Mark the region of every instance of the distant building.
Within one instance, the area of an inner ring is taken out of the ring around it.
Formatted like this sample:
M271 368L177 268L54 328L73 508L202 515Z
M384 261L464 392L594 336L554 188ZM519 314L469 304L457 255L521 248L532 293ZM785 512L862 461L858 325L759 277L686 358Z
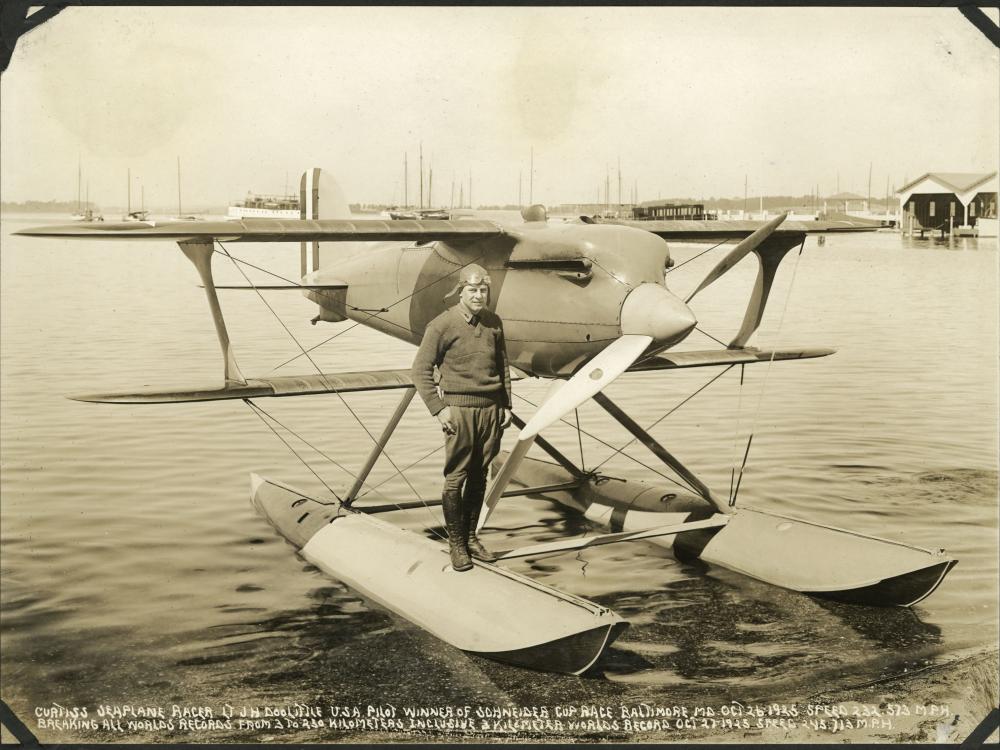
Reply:
M982 236L997 236L997 224L998 172L994 171L990 173L958 173L930 172L907 184L897 192L904 229L910 231L914 229L939 230L946 234L961 228L966 228Z
M854 193L846 192L842 192L824 198L824 214L827 210L827 204L831 203L835 206L832 210L840 212L844 214L848 214L853 210L869 210L868 202L865 197ZM851 204L859 204L856 206Z
M718 215L705 213L704 204L681 204L660 200L643 202L633 207L632 212L633 218L637 220L702 220L715 219Z
M567 203L549 206L549 214L555 216L559 215L566 216L578 216L582 215L599 218L605 218L626 219L631 217L632 205L627 203L618 204L590 203Z

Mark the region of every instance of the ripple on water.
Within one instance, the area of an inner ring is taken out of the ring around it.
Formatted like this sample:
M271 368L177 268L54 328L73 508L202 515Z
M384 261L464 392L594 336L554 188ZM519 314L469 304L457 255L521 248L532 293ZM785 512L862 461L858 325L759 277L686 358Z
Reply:
M961 561L936 593L912 610L879 610L810 599L707 566L678 564L649 543L605 547L509 564L541 582L612 607L633 623L585 679L532 673L460 654L305 565L249 505L247 474L253 469L326 497L330 493L242 403L108 408L54 397L69 392L217 381L217 348L184 259L175 253L145 254L138 269L128 242L95 256L60 246L30 247L19 238L4 237L0 330L0 442L3 461L0 552L4 698L23 716L25 705L190 702L273 705L328 696L353 704L439 705L564 703L715 702L725 697L807 696L826 688L857 684L997 642L996 252L948 254L900 248L898 235L843 239L823 253L805 254L782 326L770 309L754 342L758 345L835 345L840 351L830 358L746 368L743 390L736 369L652 429L654 435L712 487L728 490L731 470L739 467L750 431L754 436L738 503L930 548L945 547ZM360 466L372 442L339 400L275 399L261 405L345 466ZM488 546L508 548L597 531L573 514L540 501L509 499L491 516ZM649 425L715 374L693 371L622 377L608 391L622 407ZM261 373L292 355L258 300L232 295L225 307L245 372ZM359 328L315 352L324 370L409 367L414 348ZM731 304L753 284L753 269L738 269L697 298L701 327L720 334L739 326ZM388 448L394 462L407 466L440 445L433 421L417 404L407 412ZM347 326L308 326L309 305L289 295L273 302L308 347ZM580 409L582 427L615 447L631 437L591 402ZM368 425L380 426L398 399L392 393L344 397ZM432 539L442 539L441 511L422 509L385 517ZM161 282L163 295L135 295L135 285L93 284L123 267ZM407 474L421 497L438 495L440 450ZM601 470L622 478L668 483L634 461L618 455ZM292 439L312 467L339 493L351 477ZM414 497L407 484L393 479L365 497L380 504ZM575 430L559 424L546 435L570 456L579 452ZM299 260L265 245L259 257L294 274ZM32 297L43 286L56 298L76 301L72 317L60 306L37 306ZM151 738L156 741L251 741L253 737L198 734ZM582 438L588 468L610 455L613 449ZM948 358L912 356L915 323L925 351L948 351ZM527 381L515 391L537 401L546 386ZM380 460L370 484L390 478L394 469ZM640 444L627 450L650 467L660 468ZM778 273L773 299L785 299L789 278ZM329 733L302 734L303 743L330 740ZM829 279L850 279L831 294ZM51 368L52 350L59 351L62 368ZM137 314L147 334L134 336Z

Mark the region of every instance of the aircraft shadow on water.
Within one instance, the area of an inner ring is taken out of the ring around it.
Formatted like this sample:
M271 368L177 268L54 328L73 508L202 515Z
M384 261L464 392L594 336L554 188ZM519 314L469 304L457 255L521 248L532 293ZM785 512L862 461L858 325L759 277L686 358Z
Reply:
M735 221L549 222L542 205L524 209L521 223L509 224L479 219L352 219L340 188L317 167L301 175L300 220L150 221L83 223L27 229L17 234L43 238L174 241L196 267L204 287L224 359L224 385L198 389L85 395L80 400L108 403L169 403L258 398L398 390L402 398L347 494L333 498L314 498L284 483L251 474L252 504L312 565L462 651L533 669L578 674L590 668L628 623L610 608L555 589L500 565L476 561L473 571L454 573L444 545L383 520L382 515L402 508L440 504L429 500L367 507L353 502L415 394L409 370L378 370L248 378L239 370L226 327L216 289L298 290L319 307L313 323L351 320L415 345L429 322L447 307L445 297L467 264L484 265L493 280L489 305L503 320L510 364L522 375L553 380L547 396L527 421L514 416L519 433L511 451L498 459L487 493L481 527L502 497L530 494L556 502L609 531L599 536L567 538L508 551L497 562L642 539L670 550L677 559L719 566L760 581L829 600L876 606L909 606L930 595L957 561L940 550L928 550L736 504L735 497L720 497L608 397L604 388L625 374L695 367L727 367L829 356L834 350L822 348L758 350L747 343L760 324L778 264L811 233L872 231L850 222ZM540 434L591 398L675 473L687 489L614 478L578 467ZM724 347L701 351L672 351L697 325L690 300L751 253L758 259L758 272L739 330ZM302 279L277 285L215 286L211 270L215 253L231 258L223 243L299 242ZM689 297L681 299L668 289L664 277L673 265L667 241L737 241ZM526 457L535 444L552 460Z

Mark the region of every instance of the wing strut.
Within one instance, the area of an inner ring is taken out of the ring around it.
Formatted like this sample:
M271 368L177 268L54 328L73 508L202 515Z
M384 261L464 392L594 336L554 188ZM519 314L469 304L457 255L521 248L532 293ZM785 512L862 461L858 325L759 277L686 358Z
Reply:
M758 257L759 265L754 287L739 333L727 345L729 349L739 349L745 346L750 337L757 329L760 324L777 268L787 253L796 245L804 243L805 237L800 238L794 236L773 238L767 244L767 248L761 248L754 251Z
M535 443L554 459L574 477L578 479L584 476L585 472L575 465L574 463L542 437L538 434L535 438ZM520 417L512 413L512 421L519 429L523 429L527 425Z
M594 400L602 407L655 455L684 479L706 500L712 504L720 513L733 513L732 509L725 503L715 498L707 486L692 473L687 467L671 454L624 412L606 395L602 393L594 394Z
M214 284L211 266L212 258L214 254L214 245L212 241L186 241L177 243L183 253L193 263L199 274L206 293L224 360L224 376L226 384L245 385L247 381L242 374L236 361Z
M344 498L343 503L345 507L350 507L382 452L416 393L416 389L411 384L404 392L380 437L376 442L369 455L364 465L357 475L355 482Z

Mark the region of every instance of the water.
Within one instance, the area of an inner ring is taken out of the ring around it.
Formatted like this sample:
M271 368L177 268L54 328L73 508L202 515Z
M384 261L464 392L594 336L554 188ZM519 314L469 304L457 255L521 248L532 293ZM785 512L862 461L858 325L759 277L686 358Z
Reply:
M714 705L731 700L793 702L984 652L997 642L997 255L995 241L923 242L888 233L836 237L784 262L756 346L833 346L840 350L831 358L747 367L742 390L736 368L651 431L710 485L725 490L752 430L754 441L738 502L926 547L944 547L961 561L937 592L912 610L878 610L818 601L718 570L680 564L649 544L614 545L510 566L543 582L611 606L633 624L590 675L580 678L534 673L466 656L370 604L297 558L248 504L248 472L253 470L321 494L325 488L242 402L163 406L103 406L67 400L64 394L216 383L222 375L215 337L194 272L170 244L65 242L10 237L8 233L50 218L4 217L2 271L2 659L2 697L43 741L368 741L445 739L452 735L298 728L101 731L37 728L35 707L118 704L231 706L420 706ZM338 397L260 400L260 406L346 467L360 466L371 440ZM228 292L223 302L243 372L260 375L299 351L254 293ZM608 390L621 406L648 425L719 372L708 368L627 376ZM506 500L487 543L504 548L590 531L576 516L540 501ZM406 473L417 494L432 498L440 487L440 432L416 401L388 447L399 467L431 455ZM314 353L326 371L409 367L414 348L357 326ZM754 270L749 261L700 294L693 305L703 330L723 340L737 330ZM351 326L306 324L315 309L296 293L271 293L270 304L307 347ZM299 267L296 246L231 246L233 253L292 278ZM347 404L373 432L381 428L398 395L349 394ZM579 410L583 429L617 448L629 435L592 403ZM671 733L579 730L568 735L528 729L521 739L671 739ZM413 499L414 491L382 460L371 477L382 486L367 499ZM678 292L689 292L720 256L716 250L667 276ZM346 490L352 478L293 439L294 446L332 488ZM397 513L396 521L421 533L441 533L438 511ZM619 455L602 470L625 477L660 481L648 468ZM579 454L574 430L560 425L549 438L573 457ZM584 437L585 463L592 467L611 453L600 441ZM537 402L546 385L529 381L515 387L518 395ZM238 273L216 261L218 283L242 283ZM715 348L714 341L695 332L685 348ZM679 263L705 248L674 245ZM627 452L653 468L656 460L634 445ZM741 741L743 733L714 733L712 741ZM310 372L302 359L279 373Z

